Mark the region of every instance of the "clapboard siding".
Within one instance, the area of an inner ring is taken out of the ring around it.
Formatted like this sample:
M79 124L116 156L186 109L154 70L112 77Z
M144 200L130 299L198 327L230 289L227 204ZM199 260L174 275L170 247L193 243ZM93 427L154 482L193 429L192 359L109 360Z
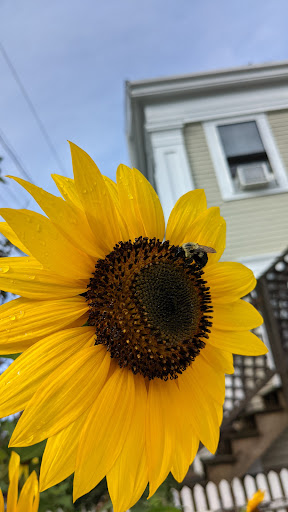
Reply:
M284 165L286 169L288 175L288 110L281 110L283 111L271 112L267 113L267 117L275 140L276 144L277 145Z
M196 188L204 188L207 196L208 206L220 206L222 214L227 222L227 246L223 260L233 260L265 254L282 252L288 246L288 193L224 202L221 196L203 128L202 123L196 123L185 126L185 142L194 182ZM284 165L288 167L288 110L275 113L270 113L268 117L275 140L281 154Z

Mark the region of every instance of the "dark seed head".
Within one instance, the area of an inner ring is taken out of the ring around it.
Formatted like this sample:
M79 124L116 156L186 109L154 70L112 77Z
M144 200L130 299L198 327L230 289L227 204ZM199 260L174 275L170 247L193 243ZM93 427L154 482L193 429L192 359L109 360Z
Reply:
M95 326L96 338L95 343L105 345L110 352L112 358L116 359L120 367L127 367L135 374L139 373L149 379L160 378L165 380L178 377L191 363L205 345L204 339L208 337L212 309L209 289L202 278L203 272L197 264L188 262L185 254L181 255L180 248L158 240L139 237L133 242L119 242L104 260L98 260L86 294L90 306L88 324Z

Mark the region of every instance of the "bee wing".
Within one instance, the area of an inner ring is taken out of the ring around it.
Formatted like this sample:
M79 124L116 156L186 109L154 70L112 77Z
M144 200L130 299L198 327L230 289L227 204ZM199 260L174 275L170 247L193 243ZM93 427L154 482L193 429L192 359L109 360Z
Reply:
M202 245L199 245L199 249L200 249L207 253L216 253L216 250L214 248Z

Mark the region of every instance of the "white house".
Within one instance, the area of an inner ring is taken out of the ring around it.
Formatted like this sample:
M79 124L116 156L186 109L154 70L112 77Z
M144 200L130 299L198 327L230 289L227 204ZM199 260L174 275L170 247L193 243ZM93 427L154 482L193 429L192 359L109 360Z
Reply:
M155 187L160 197L166 218L178 198L187 191L196 188L205 188L209 206L220 206L222 214L227 222L227 246L223 260L244 262L259 277L288 246L288 62L260 65L181 76L126 82L126 112L127 134L132 165L141 170ZM262 332L272 349L269 358L235 358L235 376L227 378L226 410L219 448L215 457L204 461L205 477L217 483L223 477L230 481L245 474L288 466L288 254L260 280L257 300L262 301L262 307L269 310L265 319L267 332ZM197 475L191 471L190 486L197 480ZM202 460L206 456L202 450Z
M259 275L279 253L288 245L288 62L254 66L165 78L130 82L126 83L126 108L127 134L132 164L143 172L157 189L167 217L176 200L184 193L193 188L205 188L209 206L218 205L227 222L227 248L223 259L243 261Z

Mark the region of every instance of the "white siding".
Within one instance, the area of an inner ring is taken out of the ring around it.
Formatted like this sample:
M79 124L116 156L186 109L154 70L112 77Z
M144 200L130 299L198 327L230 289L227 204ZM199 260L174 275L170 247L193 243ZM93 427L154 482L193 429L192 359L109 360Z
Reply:
M271 112L267 113L267 117L279 151L284 165L286 169L288 175L288 110L283 110L281 111Z

